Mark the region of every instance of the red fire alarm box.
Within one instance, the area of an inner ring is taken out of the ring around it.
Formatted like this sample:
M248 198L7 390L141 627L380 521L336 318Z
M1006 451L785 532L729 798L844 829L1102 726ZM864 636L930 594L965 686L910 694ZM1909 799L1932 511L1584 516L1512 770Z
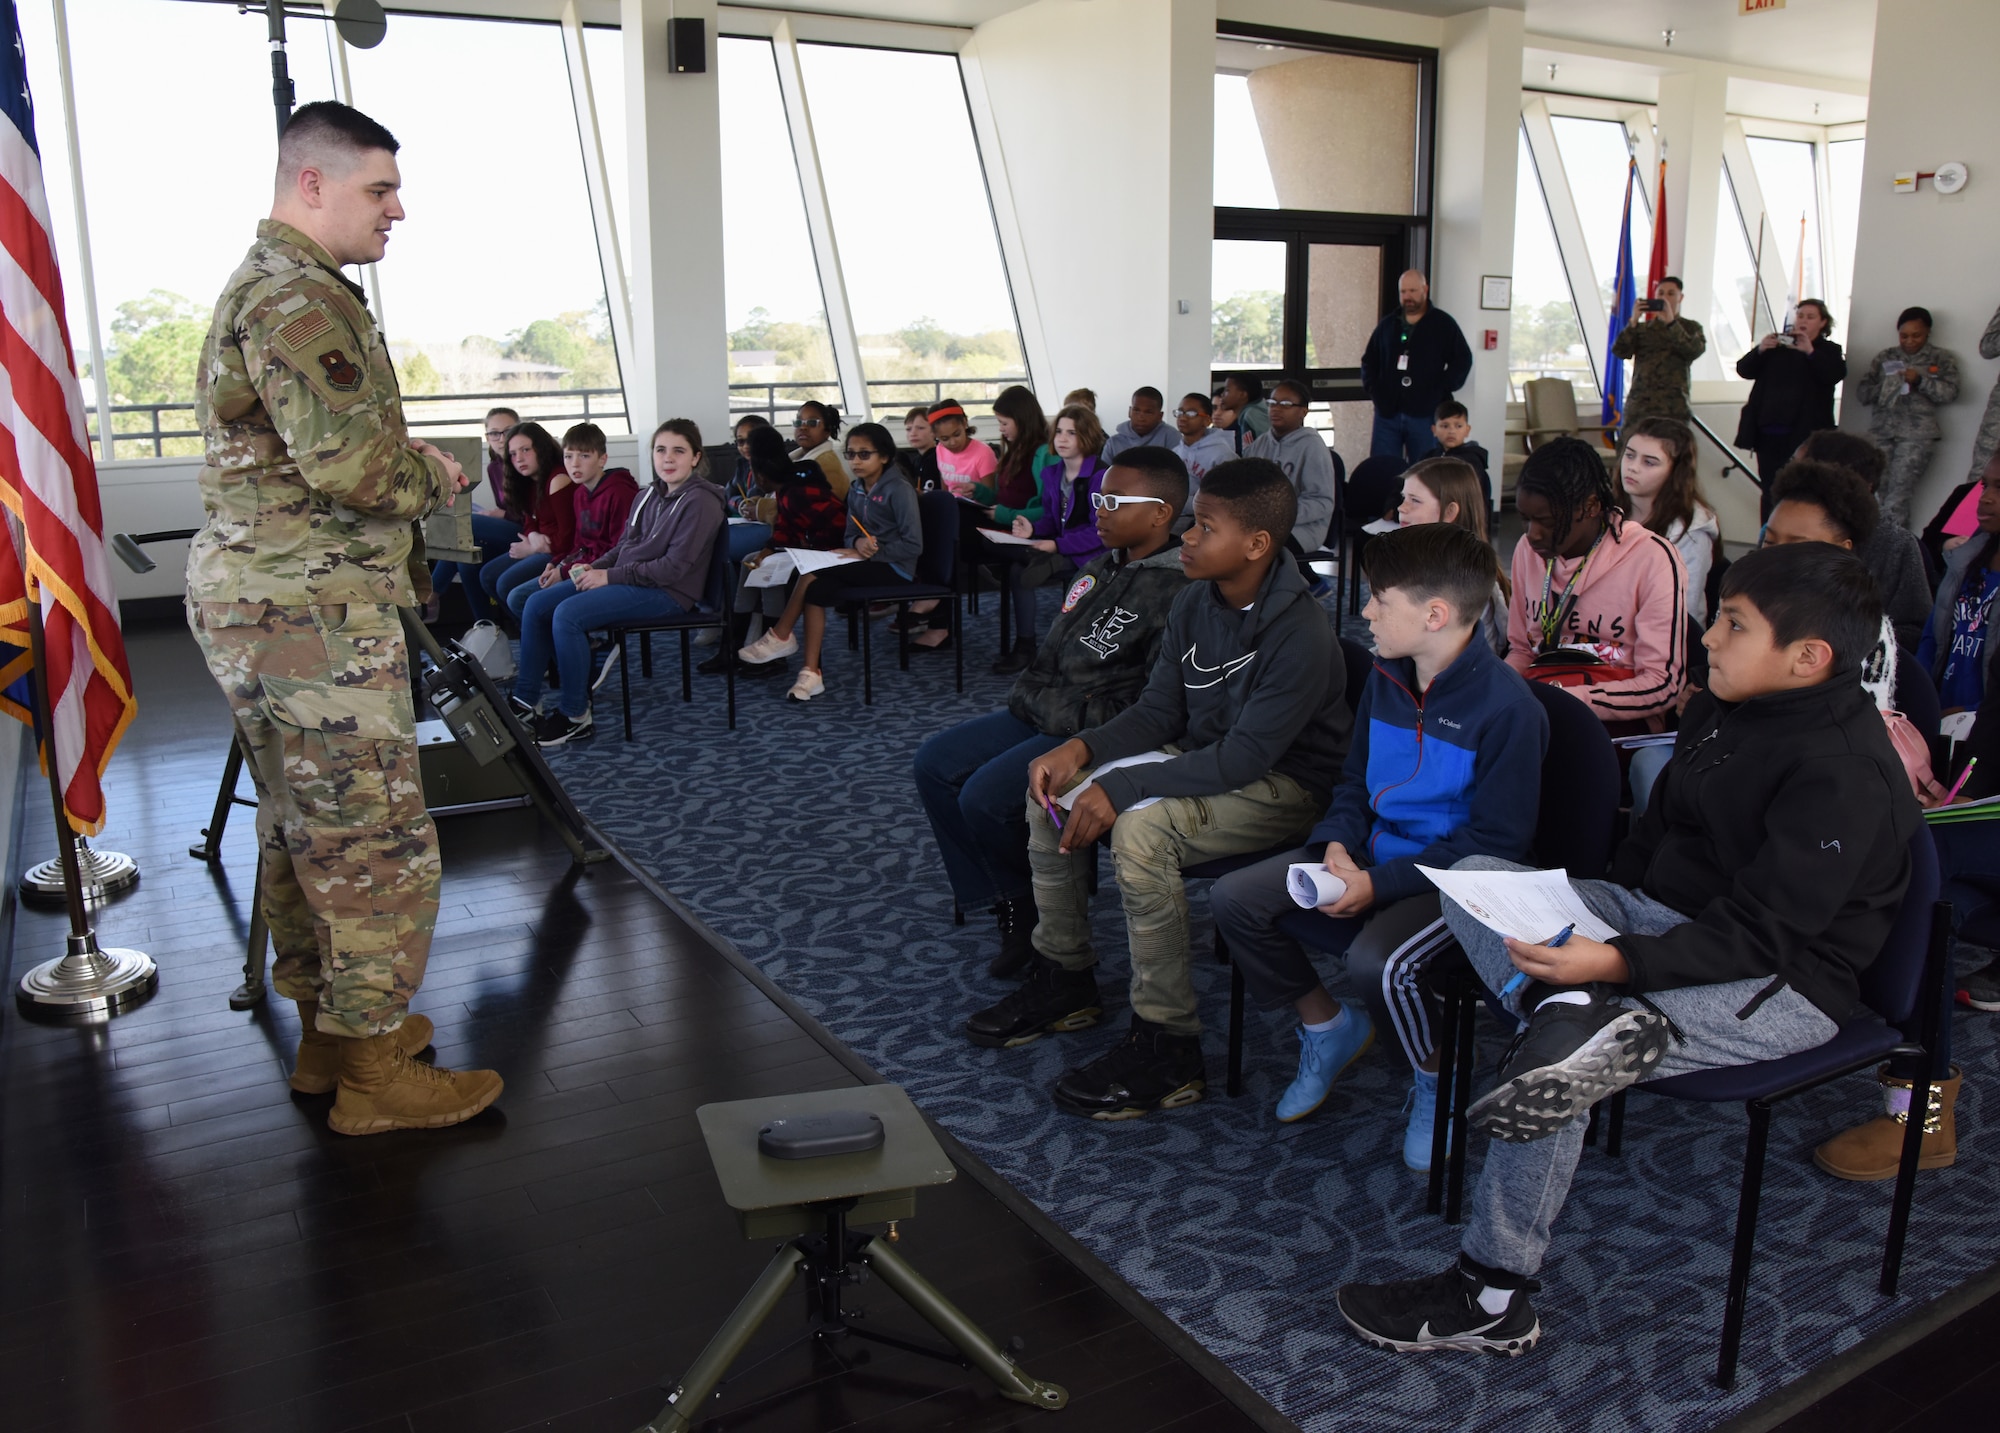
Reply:
M1484 348L1489 351L1497 349L1498 343L1498 335L1497 330L1488 329L1484 331Z

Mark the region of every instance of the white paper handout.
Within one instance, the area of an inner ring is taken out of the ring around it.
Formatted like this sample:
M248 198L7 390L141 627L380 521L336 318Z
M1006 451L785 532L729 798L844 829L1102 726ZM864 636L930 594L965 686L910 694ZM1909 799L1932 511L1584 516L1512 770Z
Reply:
M1401 524L1397 519L1384 517L1371 522L1364 525L1362 530L1366 533L1373 535L1380 535L1399 530Z
M838 552L788 547L781 550L790 557L799 573L806 574L841 565L857 562L861 559Z
M1590 940L1606 941L1620 934L1598 918L1575 892L1564 870L1503 871L1437 869L1419 865L1418 869L1447 896L1490 929L1503 936L1535 944L1544 943L1572 924L1576 934Z
M1055 798L1055 804L1065 811L1072 809L1075 801L1084 791L1094 784L1097 776L1122 768L1163 762L1173 760L1173 754L1156 750L1104 763L1094 769L1091 780L1085 781L1063 795ZM1161 798L1153 797L1136 802L1125 810L1139 810L1156 803Z
M1032 545L1037 539L1033 537L1020 537L1008 531L981 528L978 532L980 536L992 542L1004 545Z
M779 551L768 556L742 580L745 588L774 588L784 585L796 572L796 565L788 551Z

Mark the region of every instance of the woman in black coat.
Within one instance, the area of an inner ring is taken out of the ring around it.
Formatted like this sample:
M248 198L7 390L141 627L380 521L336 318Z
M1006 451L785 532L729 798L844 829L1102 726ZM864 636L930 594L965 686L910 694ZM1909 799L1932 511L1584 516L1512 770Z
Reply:
M1846 360L1839 344L1830 339L1834 318L1821 300L1807 298L1797 304L1793 326L1783 334L1769 333L1737 362L1736 372L1754 384L1740 419L1735 446L1755 451L1760 485L1764 489L1762 516L1769 517L1771 485L1808 433L1836 427L1833 392L1846 375Z

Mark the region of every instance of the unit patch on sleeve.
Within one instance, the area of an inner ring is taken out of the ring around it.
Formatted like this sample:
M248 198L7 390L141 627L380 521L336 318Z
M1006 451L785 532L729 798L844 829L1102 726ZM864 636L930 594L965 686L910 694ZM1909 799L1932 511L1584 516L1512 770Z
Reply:
M1086 573L1078 578L1068 591L1061 610L1065 613L1071 612L1086 595L1095 587L1097 579L1094 574Z
M363 373L344 354L341 350L336 348L320 353L317 360L329 384L342 392L353 392L359 389L363 380Z

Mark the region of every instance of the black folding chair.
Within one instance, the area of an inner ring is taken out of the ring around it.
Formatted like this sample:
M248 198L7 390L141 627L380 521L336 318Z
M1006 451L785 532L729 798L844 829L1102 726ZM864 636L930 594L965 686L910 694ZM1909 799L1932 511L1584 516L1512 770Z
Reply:
M935 599L950 603L949 639L954 647L956 690L962 694L964 673L961 595L958 579L959 502L949 492L939 489L918 496L923 543L913 583L852 588L843 592L840 606L849 619L850 649L858 643L864 658L864 705L872 705L872 624L866 620L867 607L876 602L896 603L898 612L899 670L909 670L910 636L903 618L912 602Z
M727 525L719 528L712 548L705 591L696 612L627 622L606 628L618 654L624 738L629 742L633 737L629 657L626 640L629 633L639 635L642 676L652 676L651 635L656 632L679 632L683 702L692 700L692 634L706 630L716 630L719 641L727 642L729 617L735 594L735 565L728 560ZM727 726L732 732L736 726L735 663L725 666L727 689Z

